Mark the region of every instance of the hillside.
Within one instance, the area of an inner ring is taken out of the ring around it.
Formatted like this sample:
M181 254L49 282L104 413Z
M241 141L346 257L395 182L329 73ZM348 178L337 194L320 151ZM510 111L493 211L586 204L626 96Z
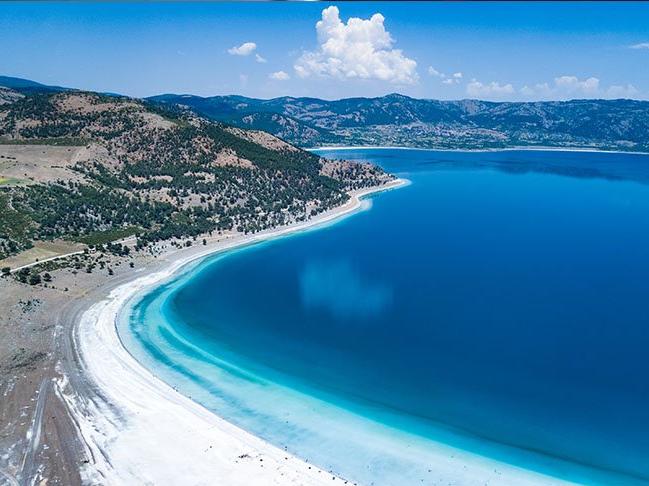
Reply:
M137 234L139 246L162 239L188 237L219 231L252 232L305 219L341 204L349 198L347 191L383 183L392 178L378 168L367 164L327 161L264 132L236 128L213 122L189 112L147 101L80 91L43 89L31 85L0 89L0 259L30 247L37 241L63 239L89 243L102 243L131 234Z
M6 76L0 76L0 87L16 90L36 92L55 92L68 91L72 89L58 86L47 85L34 81L22 78Z
M473 149L527 146L575 147L637 151L649 151L649 102L629 100L576 100L561 102L488 102L476 100L445 101L417 99L395 94L378 98L355 98L330 101L312 98L298 98L286 97L264 100L234 96L218 96L205 98L187 95L162 95L151 98L160 102L184 105L209 118L247 128L261 128L299 146L346 145L381 145L457 149Z

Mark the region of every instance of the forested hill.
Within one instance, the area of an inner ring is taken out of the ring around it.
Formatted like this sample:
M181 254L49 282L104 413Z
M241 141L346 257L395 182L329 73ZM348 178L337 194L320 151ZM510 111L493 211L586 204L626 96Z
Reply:
M488 102L476 100L442 101L410 98L397 93L377 98L354 98L329 101L319 99L286 97L264 100L234 96L218 96L205 98L188 95L162 95L151 98L162 102L188 106L207 117L242 127L263 129L299 146L344 145L387 145L436 148L471 149L530 146L572 147L637 151L649 151L649 102L629 100L577 100L557 102Z
M264 132L231 127L202 118L189 111L148 101L87 92L14 85L13 89L0 86L0 258L27 248L36 240L63 238L86 242L106 240L112 235L138 233L141 246L155 240L229 230L250 232L305 219L342 203L348 199L348 190L384 183L392 178L373 165L326 161Z

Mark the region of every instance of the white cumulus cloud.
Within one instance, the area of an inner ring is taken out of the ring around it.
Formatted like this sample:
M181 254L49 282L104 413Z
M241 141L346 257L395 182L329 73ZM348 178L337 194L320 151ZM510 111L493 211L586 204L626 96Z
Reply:
M312 76L332 77L339 79L374 79L399 84L415 84L418 80L416 61L405 56L401 50L393 48L394 40L384 25L385 18L378 12L369 19L351 18L345 23L340 19L339 10L335 5L322 10L322 18L316 24L318 46L317 50L304 52L295 63L294 69L301 78Z
M641 43L630 45L629 48L634 49L649 49L649 42L643 42Z
M257 47L256 43L252 42L245 42L239 46L235 46L227 50L230 55L247 56L254 52Z
M551 96L553 91L549 84L547 83L538 83L532 86L525 85L520 91L524 96L529 97L541 97L543 98Z
M632 98L640 93L632 84L620 85L614 85L607 87L602 87L599 79L595 77L589 77L584 79L580 79L576 76L568 75L564 75L555 78L552 84L545 82L521 88L520 93L524 96L531 99L567 99L583 97L584 98Z
M451 85L460 83L463 77L463 72L457 72L451 75L447 75L444 73L439 71L433 67L429 65L428 71L429 75L439 78L442 83L446 85Z
M555 78L555 87L559 90L569 94L572 93L593 94L598 92L599 88L599 79L594 77L590 77L584 80L581 80L575 76L564 76L566 75Z
M509 83L505 84L500 84L499 82L483 83L473 78L470 83L468 83L466 90L468 95L472 97L497 99L495 98L502 98L512 94L515 92L513 85Z
M284 81L290 79L290 78L289 74L284 71L279 70L281 71L274 72L269 75L270 78L274 80Z
M606 91L606 97L611 98L632 98L640 93L637 88L630 84L625 85L627 86L617 85L613 85L609 87Z
M266 63L267 61L266 59L257 53L255 56L256 62L261 63Z

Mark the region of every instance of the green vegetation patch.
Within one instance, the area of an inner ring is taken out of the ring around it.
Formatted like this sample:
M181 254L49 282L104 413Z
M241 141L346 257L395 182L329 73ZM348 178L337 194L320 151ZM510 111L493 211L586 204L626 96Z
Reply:
M30 240L33 227L33 222L29 216L24 212L16 210L11 206L9 198L6 194L0 192L0 260L11 254L31 246Z
M141 229L135 226L129 226L124 228L116 228L103 231L96 231L84 236L76 238L75 240L91 246L101 245L128 237L140 233Z
M5 186L5 187L9 186L22 185L31 183L31 181L10 177L6 177L0 176L0 186Z
M18 139L8 139L0 137L0 144L5 145L42 145L65 146L84 146L91 142L90 140L79 137L64 137L42 138Z

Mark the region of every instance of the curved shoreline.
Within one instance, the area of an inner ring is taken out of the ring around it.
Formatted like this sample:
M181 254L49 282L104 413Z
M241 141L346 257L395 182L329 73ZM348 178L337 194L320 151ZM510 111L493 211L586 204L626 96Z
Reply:
M363 196L403 186L409 181L397 180L389 185L357 192L342 206L304 223L245 237L221 241L203 248L194 247L158 269L146 269L140 277L131 278L111 289L108 297L77 312L82 313L73 336L73 346L86 379L96 390L98 396L89 399L65 392L66 382L58 384L79 428L89 455L95 460L81 471L84 482L110 484L127 484L147 482L166 484L203 484L214 478L231 485L268 484L322 484L331 482L334 476L233 425L177 391L138 362L123 346L115 325L120 312L134 296L175 276L190 263L215 253L309 229L338 220L361 209ZM560 480L467 452L461 468L451 465L440 444L439 461L432 465L442 478L468 484L497 470L499 484L559 484Z
M193 247L174 258L161 269L149 269L106 290L108 296L100 301L81 303L69 312L77 319L68 348L71 355L68 360L79 365L80 372L64 374L57 382L57 391L67 405L82 437L86 454L94 460L80 471L86 483L127 484L150 482L157 484L205 484L212 477L231 485L270 484L329 484L335 477L227 422L162 381L137 361L122 345L115 324L121 310L133 296L174 276L182 267L212 254L310 229L336 221L361 209L364 196L404 186L409 181L398 179L383 186L356 191L348 202L308 221L252 235L220 240L205 247ZM76 381L76 386L68 387L70 379ZM80 388L93 393L75 393Z

